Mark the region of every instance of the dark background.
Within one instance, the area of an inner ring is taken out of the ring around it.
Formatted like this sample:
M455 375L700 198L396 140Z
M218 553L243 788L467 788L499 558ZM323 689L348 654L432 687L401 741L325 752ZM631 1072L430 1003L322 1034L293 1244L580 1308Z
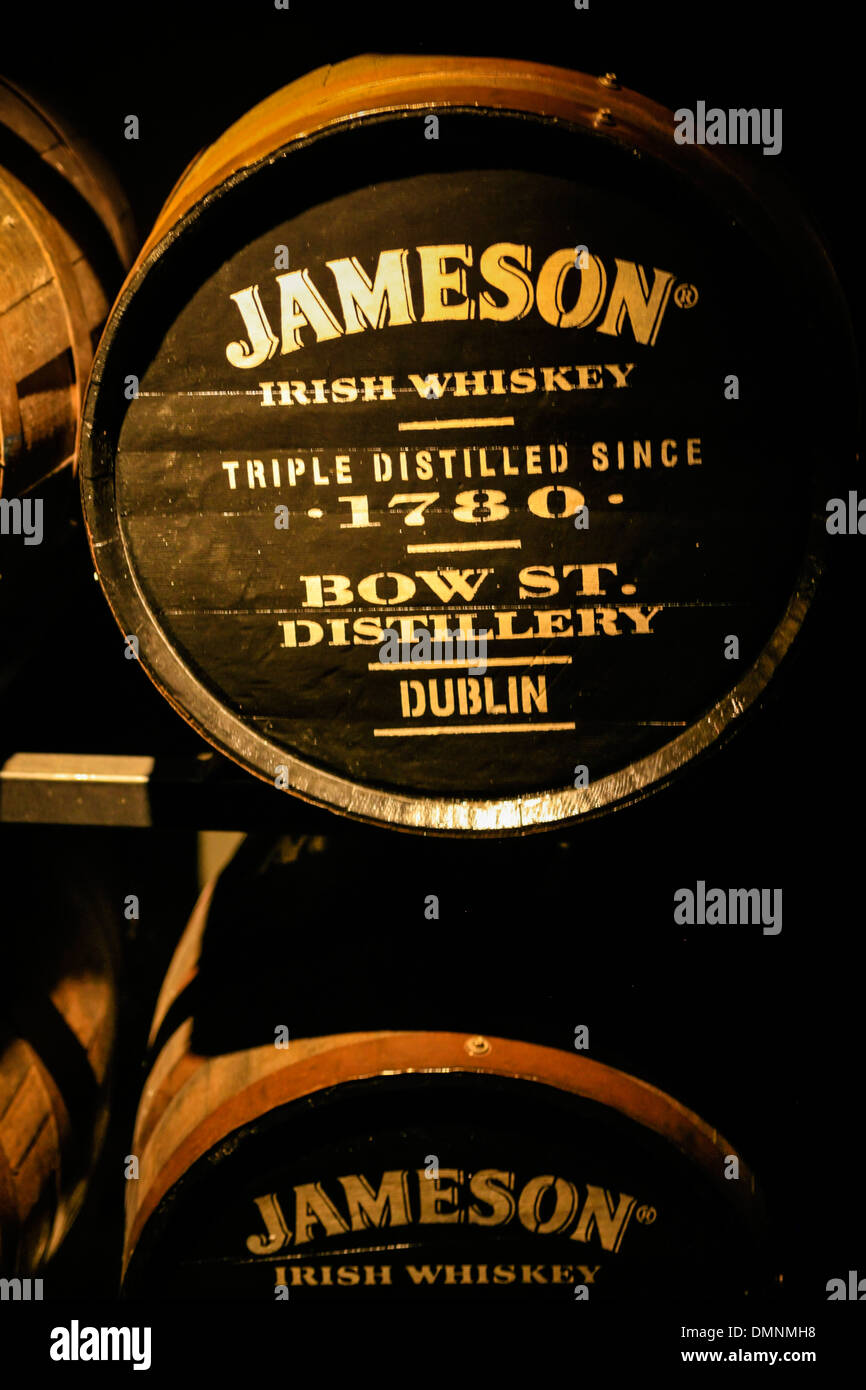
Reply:
M818 1307L828 1279L866 1265L860 1184L861 996L860 794L864 768L860 715L864 537L837 537L830 546L830 565L797 649L783 664L760 709L728 745L642 804L569 831L562 870L540 891L525 877L529 841L499 858L514 875L513 911L500 928L513 940L515 981L551 1029L560 1018L566 1048L578 1021L591 1023L592 1054L661 1085L725 1132L759 1174L770 1204L786 1289ZM668 106L782 107L783 151L777 158L746 154L789 184L823 237L849 303L857 342L863 342L861 110L857 44L846 5L592 3L585 13L567 2L524 5L327 6L294 0L284 13L265 0L229 5L161 3L129 8L85 1L4 15L0 71L64 113L113 163L144 234L188 161L256 101L317 65L372 51L514 56L617 75L620 82ZM4 699L2 721L5 749L170 753L204 747L128 661L82 551L71 618L49 623L45 642ZM171 946L192 904L192 840L128 831L104 833L105 861L140 866L160 904L128 944L126 995L115 1124L90 1204L50 1276L52 1288L111 1296L116 1286L122 1156L142 1079L143 1036ZM780 937L740 929L679 932L672 926L672 892L701 878L709 884L781 886L786 912ZM387 891L386 864L401 844L394 832L377 832L377 887L352 907L353 930L365 916L375 938L378 894ZM436 844L429 844L430 892L440 892L442 933L460 919L460 898ZM351 826L297 804L294 826L351 835ZM861 482L855 441L829 463L852 488ZM803 324L802 404L820 415L823 403L810 396L810 342ZM544 973L555 944L568 952L568 966L552 995ZM602 1007L617 968L628 982L617 1009ZM743 334L774 337L758 306ZM124 116L139 116L141 139L123 139ZM10 862L9 829L0 826L0 861ZM527 964L526 938L538 942L538 965ZM405 909L422 926L422 901Z

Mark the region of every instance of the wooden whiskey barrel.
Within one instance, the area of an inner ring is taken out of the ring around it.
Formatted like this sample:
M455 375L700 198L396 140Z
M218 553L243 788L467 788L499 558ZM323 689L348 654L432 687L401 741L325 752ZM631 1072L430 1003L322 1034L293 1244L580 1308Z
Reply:
M76 436L93 352L111 303L135 252L135 235L128 206L110 171L87 145L12 84L0 78L0 634L0 689L13 678L43 626L39 618L47 606L58 617L59 575L67 573L79 536L80 512L74 475Z
M116 1025L119 942L111 910L97 883L70 860L57 860L49 877L37 848L29 850L14 851L16 879L27 886L16 896L10 873L4 874L3 941L4 967L0 984L0 1271L4 1275L28 1275L53 1255L79 1211L107 1123L108 1082ZM10 869L9 832L3 864Z
M0 80L0 470L0 493L10 498L29 491L64 464L72 464L80 410L93 352L114 295L134 255L135 241L129 208L112 174L84 143L61 127L58 120L5 80Z
M216 746L274 785L358 818L429 832L495 834L538 829L621 805L660 785L732 731L761 697L802 625L820 568L829 460L845 455L854 423L850 330L835 278L811 229L759 160L745 163L719 147L677 144L673 114L616 82L517 60L369 56L314 72L262 102L193 162L174 189L113 310L86 403L80 467L86 518L103 587L123 632L137 635L142 666L182 715ZM804 344L808 344L810 393L801 390Z
M140 1103L131 1150L139 1160L138 1180L128 1182L124 1289L132 1297L259 1299L302 1296L527 1296L575 1298L575 1287L586 1283L594 1300L683 1295L696 1286L706 1294L759 1292L764 1278L763 1205L751 1171L728 1140L662 1089L570 1046L577 1002L574 982L564 1012L547 997L528 1011L534 971L506 969L524 908L507 917L508 894L477 890L455 929L454 908L420 935L408 924L418 916L418 859L388 882L373 934L353 918L358 869L371 863L372 840L331 842L317 836L247 843L223 875L203 893L167 973L151 1029L152 1066ZM637 1025L626 1046L657 1071L650 1030ZM550 869L555 847L544 846L532 862L538 871ZM473 846L484 850L483 879L505 846ZM481 900L495 926L476 941ZM439 874L455 887L457 862L439 860ZM614 972L618 993L629 992L621 973ZM558 1014L560 1046L549 1046ZM564 956L556 967L574 981ZM615 1010L603 1009L613 1034Z

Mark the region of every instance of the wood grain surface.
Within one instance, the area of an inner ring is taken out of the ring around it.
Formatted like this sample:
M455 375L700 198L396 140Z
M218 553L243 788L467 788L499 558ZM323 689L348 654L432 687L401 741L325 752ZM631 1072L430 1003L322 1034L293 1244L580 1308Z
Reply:
M118 936L115 924L90 870L56 864L53 876L23 895L7 892L4 901L4 963L0 1003L0 1269L4 1275L29 1275L56 1251L80 1208L107 1123L108 1083L117 1023ZM16 866L27 876L37 869L33 858L24 853Z
M128 206L112 174L96 154L15 86L0 79L0 491L8 498L30 490L60 466L72 464L81 405L94 349L122 271L129 266L135 251L135 235Z

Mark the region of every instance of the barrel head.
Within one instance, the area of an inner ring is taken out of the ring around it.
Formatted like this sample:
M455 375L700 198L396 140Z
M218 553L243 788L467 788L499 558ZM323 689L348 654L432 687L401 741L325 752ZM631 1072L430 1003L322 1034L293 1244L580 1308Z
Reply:
M266 152L236 153L150 244L116 307L91 380L80 456L85 509L100 579L125 634L135 634L143 667L176 707L210 742L277 787L360 818L428 832L493 834L534 830L620 806L661 785L728 735L761 697L801 628L820 572L827 456L845 433L846 321L821 250L790 204L710 149L676 145L673 116L639 97L548 68L517 96L505 75L446 83L429 59L410 98L364 91ZM811 398L840 403L834 413L802 406L799 371L805 349L817 384Z

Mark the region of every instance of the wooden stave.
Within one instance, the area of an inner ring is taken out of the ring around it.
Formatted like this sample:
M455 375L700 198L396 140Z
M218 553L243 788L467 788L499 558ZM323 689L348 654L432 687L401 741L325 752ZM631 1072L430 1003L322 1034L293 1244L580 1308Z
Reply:
M119 941L115 922L97 886L65 871L59 887L62 911L54 921L41 916L25 918L9 929L18 964L7 975L0 1038L0 1267L4 1274L29 1275L52 1258L78 1215L107 1129L110 1081L118 1021Z
M122 263L130 264L138 248L138 237L132 213L122 188L112 168L97 151L57 114L7 78L0 78L0 124L20 137L48 167L59 173L91 207L103 224Z
M89 363L89 332L78 283L64 251L56 223L16 180L4 173L0 187L0 196L19 226L30 250L41 263L38 272L48 277L0 314L16 405L17 422L21 424L19 448L6 454L4 444L3 479L12 478L12 493L26 491L66 464L72 463L80 404ZM50 394L59 398L52 414L28 410L18 384L54 363L65 368L65 391L59 383ZM53 439L59 435L62 447L53 447ZM10 437L5 425L0 421L6 442ZM34 458L38 461L34 476L30 466ZM9 328L12 315L21 321ZM46 329L47 320L53 327L50 337ZM46 313L45 299L49 299L50 314ZM71 371L65 366L71 356ZM42 457L47 442L47 456Z
M76 435L93 353L119 281L134 256L137 240L129 206L115 176L101 157L14 84L0 78L0 188L7 203L6 215L19 222L24 254L38 265L42 290L54 299L53 317L65 326L65 341L51 359L39 343L45 320L42 313L13 294L10 312L17 298L24 317L18 332L11 331L0 310L5 345L0 362L0 491L13 494L28 491L58 470L75 463ZM19 384L67 353L72 353L66 400L57 402L55 427L34 412L23 422ZM104 238L107 248L94 261L98 238ZM5 167L5 160L20 171ZM55 447L52 433L60 438Z

